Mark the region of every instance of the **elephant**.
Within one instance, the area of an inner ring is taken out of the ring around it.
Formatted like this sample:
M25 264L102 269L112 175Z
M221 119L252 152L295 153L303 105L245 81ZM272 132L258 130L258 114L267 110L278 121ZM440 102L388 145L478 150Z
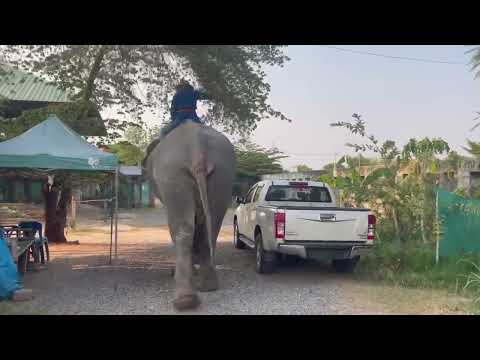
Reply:
M218 289L218 280L215 264L215 254L216 242L223 220L232 198L232 191L235 169L235 154L233 146L226 136L206 125L187 121L151 146L144 162L147 174L151 180L153 192L166 207L169 231L176 250L174 308L179 311L196 308L201 304L197 291L213 291ZM197 261L199 266L198 276L199 282L198 286L194 286L193 277L194 266Z

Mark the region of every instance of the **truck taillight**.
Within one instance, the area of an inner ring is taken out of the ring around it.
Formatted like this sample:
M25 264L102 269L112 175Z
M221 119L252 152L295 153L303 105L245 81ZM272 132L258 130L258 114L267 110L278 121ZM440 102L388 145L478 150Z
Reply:
M285 213L275 213L274 216L275 237L277 239L284 239L285 237L285 224L286 220Z
M375 233L376 219L375 215L368 215L368 227L367 240L374 240L375 236Z

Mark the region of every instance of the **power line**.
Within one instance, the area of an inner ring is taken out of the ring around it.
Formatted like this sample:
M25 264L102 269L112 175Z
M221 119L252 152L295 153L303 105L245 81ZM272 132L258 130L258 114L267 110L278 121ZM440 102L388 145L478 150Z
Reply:
M431 63L447 64L454 65L466 65L466 64L459 62L447 61L427 59L415 58L408 57L394 56L376 53L371 52L354 50L350 49L333 46L325 45L322 46L340 51L355 53L359 54L368 55L387 58L413 61Z

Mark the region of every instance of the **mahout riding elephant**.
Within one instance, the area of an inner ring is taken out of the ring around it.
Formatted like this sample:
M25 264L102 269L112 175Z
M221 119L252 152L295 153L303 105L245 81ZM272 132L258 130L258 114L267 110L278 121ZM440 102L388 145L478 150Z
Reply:
M232 187L235 170L235 154L233 146L226 136L208 126L188 120L150 147L145 163L146 171L152 182L153 191L166 207L170 233L176 249L175 282L176 284L174 306L178 311L197 307L201 303L196 291L212 291L218 289L218 279L215 266L215 254L216 242L223 220L232 198ZM198 279L198 287L193 283L193 269L194 261L199 264Z

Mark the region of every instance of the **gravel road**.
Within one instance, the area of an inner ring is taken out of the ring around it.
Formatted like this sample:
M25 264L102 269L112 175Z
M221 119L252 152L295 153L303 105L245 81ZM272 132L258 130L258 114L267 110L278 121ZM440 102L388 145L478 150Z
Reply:
M178 313L173 309L174 283L171 272L175 259L166 221L165 211L161 209L143 209L120 213L118 260L112 265L108 265L109 245L109 226L103 222L101 210L85 206L81 209L78 229L68 234L69 240L78 240L80 245L51 245L52 260L46 269L27 273L24 280L25 287L33 289L35 296L34 300L24 303L0 302L0 314L332 314L451 313L458 313L457 302L453 304L449 297L436 292L426 293L419 290L393 289L375 284L363 283L351 275L336 274L327 266L311 262L301 262L282 265L273 275L259 275L254 270L255 255L251 250L235 250L232 244L232 212L227 214L217 247L217 259L220 288L217 292L199 294L203 304L194 311ZM391 305L386 306L386 298L397 306L393 311ZM412 301L419 306L412 310Z
M165 223L165 213L161 209L121 214L119 260L113 265L108 265L109 239L105 232L106 228L95 214L79 224L80 230L69 234L69 239L79 239L81 245L56 245L51 247L53 258L47 269L28 273L24 280L25 286L34 290L35 297L33 301L15 306L9 313L62 314L175 314L172 304L174 292L174 281L171 275L171 268L174 262L174 252ZM229 212L219 240L217 254L218 271L221 288L215 292L200 294L203 303L199 309L181 314L339 314L382 313L353 306L353 299L343 290L342 281L349 277L331 273L329 268L313 263L303 263L284 265L273 275L259 275L254 270L254 253L249 250L235 250L231 241L232 216Z

